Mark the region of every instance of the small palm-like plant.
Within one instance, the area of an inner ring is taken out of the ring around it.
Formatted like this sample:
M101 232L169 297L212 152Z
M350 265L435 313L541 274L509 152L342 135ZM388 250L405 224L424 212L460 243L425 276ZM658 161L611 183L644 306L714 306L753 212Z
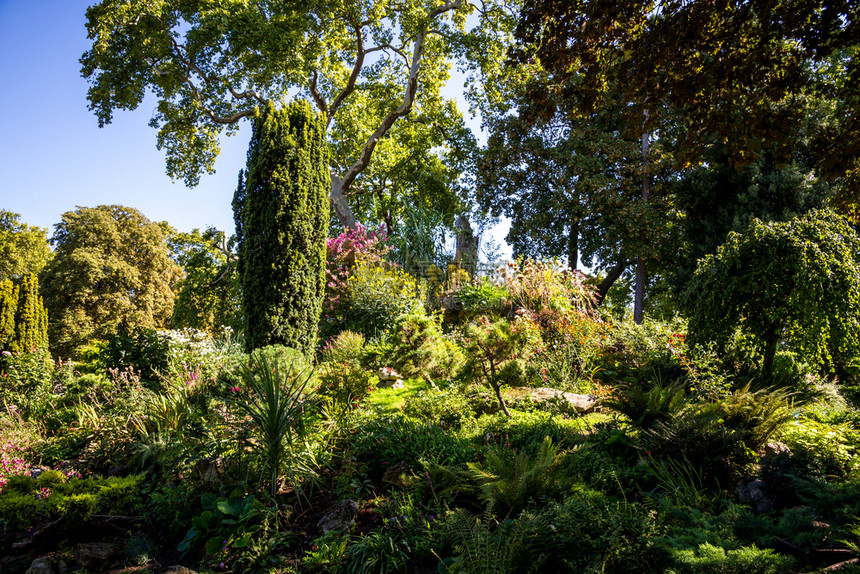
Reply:
M276 361L271 363L264 353L252 353L248 365L242 365L239 370L240 380L246 391L241 397L231 401L237 408L249 417L259 440L255 447L264 461L265 470L269 473L271 495L274 499L277 492L277 483L281 462L285 454L285 444L291 447L294 435L304 435L302 394L313 373L294 375L292 367L283 372L279 367Z

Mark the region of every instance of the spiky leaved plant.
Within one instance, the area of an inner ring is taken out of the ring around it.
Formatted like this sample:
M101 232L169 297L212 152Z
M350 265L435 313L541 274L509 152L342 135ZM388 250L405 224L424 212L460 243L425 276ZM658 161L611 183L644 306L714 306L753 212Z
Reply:
M247 364L240 366L239 372L241 384L245 387L238 398L231 401L238 409L249 417L255 432L258 436L258 441L255 446L264 462L264 470L269 473L270 491L273 501L277 493L277 483L281 462L286 453L285 445L292 446L294 437L300 437L304 434L302 393L311 377L311 373L293 374L292 366L284 372L279 367L277 361L271 363L265 353L252 353Z

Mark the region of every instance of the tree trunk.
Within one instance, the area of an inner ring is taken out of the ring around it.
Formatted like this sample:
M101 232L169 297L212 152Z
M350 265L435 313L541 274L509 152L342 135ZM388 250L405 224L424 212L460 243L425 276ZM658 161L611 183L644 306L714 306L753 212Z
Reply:
M335 214L344 229L355 229L357 224L356 220L348 204L346 197L343 192L343 182L342 178L332 171L331 174L331 182L330 201Z
M579 254L578 242L579 232L579 217L577 216L571 220L568 242L568 267L572 270L576 270L578 266Z
M598 285L595 300L595 305L598 306L602 304L609 290L614 283L621 275L627 267L629 262L623 261L608 271L606 276Z
M646 279L645 261L641 254L637 260L636 279L634 295L634 321L637 325L642 323L644 316L643 301L644 303L644 287ZM648 125L650 115L647 107L644 111L644 115L642 137L642 160L643 164L642 187L642 201L647 204L650 190L650 180L648 166L648 156L650 141L650 137Z

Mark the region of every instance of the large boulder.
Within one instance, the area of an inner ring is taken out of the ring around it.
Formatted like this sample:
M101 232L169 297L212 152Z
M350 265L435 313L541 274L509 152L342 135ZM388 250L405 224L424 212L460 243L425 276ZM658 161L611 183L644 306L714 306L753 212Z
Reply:
M325 533L332 531L347 532L355 522L358 512L358 505L353 499L346 499L339 502L334 510L323 517L318 523L318 527Z

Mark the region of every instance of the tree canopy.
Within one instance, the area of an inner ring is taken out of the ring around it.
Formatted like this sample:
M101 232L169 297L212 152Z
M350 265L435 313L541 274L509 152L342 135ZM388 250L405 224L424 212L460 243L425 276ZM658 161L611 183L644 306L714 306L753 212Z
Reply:
M135 209L117 205L91 207L81 207L62 215L62 221L56 225L52 241L55 248L55 256L42 272L41 281L44 300L50 318L49 333L52 352L69 357L76 348L92 339L103 337L114 330L121 321L132 327L165 327L172 313L175 294L173 288L182 273L180 267L170 258L161 227L149 220Z
M203 172L211 172L219 150L218 135L236 133L240 119L252 117L257 107L297 95L310 99L324 115L333 150L331 199L340 223L351 227L356 223L352 207L361 195L361 210L391 211L391 198L406 193L401 209L426 189L440 207L452 211L459 208L454 193L463 151L472 140L455 105L439 94L448 76L453 49L451 35L464 26L468 5L462 0L399 3L391 0L357 0L333 3L230 0L216 3L173 0L105 0L87 9L87 26L93 45L81 58L82 74L91 81L88 98L101 126L110 122L116 109L135 109L151 91L159 102L150 124L158 130L157 146L166 150L168 174L194 186Z
M52 254L48 241L47 229L28 225L19 221L20 215L6 210L0 210L0 281L7 279L19 279L30 274L38 274L51 258Z
M778 345L798 353L808 363L830 370L843 369L860 349L860 238L845 220L829 210L815 210L789 221L766 223L756 219L743 233L731 232L717 252L702 259L687 292L691 317L690 330L699 341L714 341L722 350L737 330L755 337L762 344L763 372L769 376Z

